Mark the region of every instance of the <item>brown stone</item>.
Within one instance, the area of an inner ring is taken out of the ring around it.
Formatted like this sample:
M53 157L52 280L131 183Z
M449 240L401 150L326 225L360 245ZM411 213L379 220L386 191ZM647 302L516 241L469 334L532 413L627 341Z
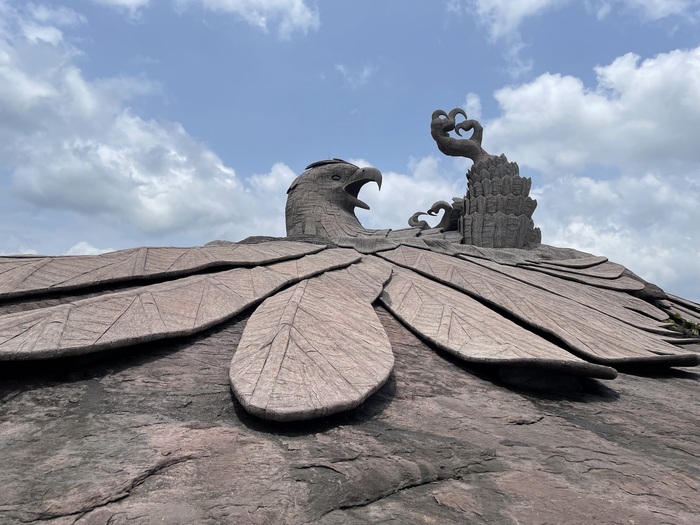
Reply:
M540 525L547 523L600 524L695 524L700 510L697 494L700 475L700 414L695 409L700 375L691 370L672 370L653 376L622 374L612 382L583 379L558 382L549 378L545 391L529 390L524 383L505 383L487 369L465 367L428 348L382 309L378 313L396 356L394 371L386 385L357 409L327 419L295 425L268 423L248 415L232 400L227 377L227 367L247 320L241 316L203 334L177 342L159 342L103 358L77 357L38 367L9 362L0 371L0 523L84 524L250 524L481 523Z

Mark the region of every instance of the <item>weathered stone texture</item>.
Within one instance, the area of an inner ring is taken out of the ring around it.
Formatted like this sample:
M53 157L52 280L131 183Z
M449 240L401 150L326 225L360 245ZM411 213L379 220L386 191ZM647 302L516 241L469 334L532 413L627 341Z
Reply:
M245 324L244 316L187 341L154 343L99 360L81 357L28 367L15 362L3 366L0 393L0 523L87 524L254 524L475 523L541 525L546 523L655 525L697 523L700 470L700 415L695 409L700 376L694 371L671 370L655 377L621 374L614 382L550 377L546 391L536 390L542 378L536 374L502 373L464 366L428 348L381 309L378 314L392 342L397 361L388 383L358 409L315 422L279 425L248 416L231 397L226 370Z
M392 274L391 265L374 257L367 257L362 263L302 282L266 300L251 316L230 366L230 381L236 397L249 413L272 420L281 421L312 419L356 407L385 383L393 369L394 358L389 340L371 305L379 295Z
M193 334L228 319L287 285L334 268L342 268L360 260L361 256L356 251L345 249L332 249L304 256L299 259L250 268L237 268L220 272L196 275L162 283L74 301L69 303L7 315L0 317L0 359L39 359L93 352L159 339Z
M535 227L532 217L538 203L530 197L531 179L520 176L518 165L513 162L508 162L506 156L497 157L490 157L474 164L467 173L467 194L465 198L464 213L461 219L460 230L463 234L463 243L490 248L521 248L541 243L541 231Z

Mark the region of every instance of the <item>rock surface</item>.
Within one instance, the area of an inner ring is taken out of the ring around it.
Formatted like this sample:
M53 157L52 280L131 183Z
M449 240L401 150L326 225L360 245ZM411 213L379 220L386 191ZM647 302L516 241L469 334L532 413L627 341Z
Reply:
M549 523L644 524L692 524L700 514L700 411L698 407L700 373L691 369L675 369L655 377L625 372L608 381L467 367L425 346L384 310L377 311L391 341L395 357L394 372L381 390L355 410L318 421L292 424L266 422L246 414L233 398L226 374L250 311L200 335L174 342L154 342L107 355L74 357L40 364L4 363L0 371L0 522L60 525L175 524L237 524L486 523L532 525Z

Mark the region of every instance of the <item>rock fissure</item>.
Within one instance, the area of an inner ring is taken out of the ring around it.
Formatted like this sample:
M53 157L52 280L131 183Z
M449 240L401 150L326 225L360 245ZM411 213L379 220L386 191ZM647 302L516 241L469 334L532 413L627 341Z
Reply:
M36 518L31 521L45 521L64 517L77 516L74 523L88 513L124 499L130 496L132 490L142 484L149 478L167 469L182 463L196 459L195 455L187 455L181 457L173 458L169 458L160 462L136 476L126 483L114 493L84 507L74 511L62 513L55 513L47 511L38 514Z

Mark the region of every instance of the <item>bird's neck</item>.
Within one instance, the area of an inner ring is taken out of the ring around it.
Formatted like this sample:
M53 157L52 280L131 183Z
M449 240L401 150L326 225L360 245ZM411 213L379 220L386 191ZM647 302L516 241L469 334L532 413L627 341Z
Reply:
M335 242L342 238L355 237L362 232L366 231L354 214L339 206L330 204L326 201L311 199L298 199L288 198L285 212L286 218L287 236L310 236Z

